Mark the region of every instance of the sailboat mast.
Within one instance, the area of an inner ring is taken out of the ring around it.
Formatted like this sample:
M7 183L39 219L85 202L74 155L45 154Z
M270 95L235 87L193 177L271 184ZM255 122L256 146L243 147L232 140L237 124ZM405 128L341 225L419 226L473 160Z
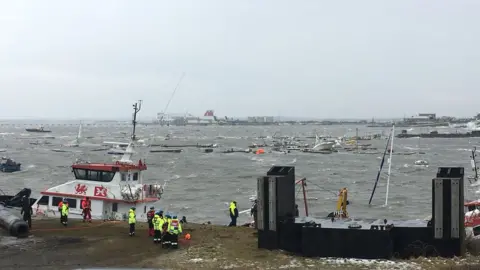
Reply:
M358 133L358 128L356 128L356 141L355 139L356 147L356 151L358 154L358 138L359 140Z
M474 180L477 181L478 179L478 168L476 162L476 147L474 147L472 151L472 157L471 155L472 161L472 169L473 169L475 173Z
M391 142L390 149L389 162L388 173L386 190L386 194L385 205L388 205L389 187L390 177L391 173L392 157L393 153L393 149L394 135L395 127L393 124L391 134Z
M383 167L385 159L385 158L388 148L392 135L392 133L388 138L386 145L381 162L377 175L375 183L369 200L369 205L370 205L378 183L380 177L381 171Z
M133 125L132 137L132 141L136 141L136 136L135 132L136 132L137 117L137 113L141 110L142 100L139 100L137 103L133 104L133 106L134 110L132 123Z

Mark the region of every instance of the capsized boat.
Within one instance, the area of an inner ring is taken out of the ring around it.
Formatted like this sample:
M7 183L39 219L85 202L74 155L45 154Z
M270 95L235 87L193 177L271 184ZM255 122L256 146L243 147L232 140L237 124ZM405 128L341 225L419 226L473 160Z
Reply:
M162 184L143 184L143 176L148 167L144 160L133 161L136 137L135 137L136 115L141 107L141 103L134 103L133 130L132 139L121 159L113 163L100 163L78 162L72 165L72 169L75 179L60 185L52 187L42 192L40 197L32 206L36 215L43 215L47 216L54 215L58 211L57 207L60 201L64 199L68 201L70 209L70 218L81 218L82 212L80 201L85 197L89 197L92 205L91 211L92 219L113 220L118 220L125 219L130 208L134 205L137 209L137 216L140 217L148 208L161 199L166 182Z

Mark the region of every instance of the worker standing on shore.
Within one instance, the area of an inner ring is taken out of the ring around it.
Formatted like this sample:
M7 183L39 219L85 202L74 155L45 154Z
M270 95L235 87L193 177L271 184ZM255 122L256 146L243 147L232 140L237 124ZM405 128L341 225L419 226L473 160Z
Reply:
M154 236L154 231L155 229L153 221L156 215L155 212L153 205L147 213L147 221L149 228L148 235L150 236Z
M179 233L182 233L182 226L179 221L176 215L175 214L172 218L168 228L169 237L170 245L173 248L178 248L178 237Z
M254 221L254 225L255 229L259 228L257 226L257 213L258 209L257 204L258 202L256 198L254 201L254 203L251 209L251 216L253 217Z
M164 222L163 218L160 217L159 213L157 213L156 215L155 213L153 220L152 218L152 223L154 227L154 243L160 243L162 237L161 232Z
M231 220L230 224L227 226L237 226L237 219L239 215L237 207L237 205L236 201L233 201L230 203L229 212Z
M68 222L69 206L67 199L65 198L63 201L61 210L61 214L62 224L65 226L67 226Z
M128 219L129 225L129 234L130 236L134 236L135 234L136 215L135 212L136 208L135 207L131 207L129 211Z
M162 246L163 248L167 248L170 247L171 242L171 238L169 233L169 229L171 221L171 217L169 213L168 212L165 216L164 223L162 226Z
M28 197L24 195L22 198L22 206L21 215L23 215L23 220L27 222L30 229L32 228L32 220L33 210L30 204L29 199Z
M83 222L87 221L90 222L91 222L91 202L89 198L90 197L85 197L81 202L83 218Z
M60 221L62 225L63 223L63 219L62 212L63 200L65 199L62 199L58 204L58 211L60 215Z

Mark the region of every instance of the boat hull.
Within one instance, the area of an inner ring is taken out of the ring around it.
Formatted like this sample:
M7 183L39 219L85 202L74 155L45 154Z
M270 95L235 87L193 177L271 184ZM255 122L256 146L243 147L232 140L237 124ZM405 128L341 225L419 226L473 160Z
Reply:
M27 132L40 133L51 133L51 131L49 130L31 129L26 129Z
M2 165L4 164L0 165L0 171L2 172L9 173L16 172L21 170L21 164L11 165Z
M116 202L103 200L99 200L90 197L91 199L91 213L92 220L126 220L131 207L135 207L137 220L143 221L146 220L146 213L151 206L158 202L158 200L153 201L136 203L124 202ZM34 214L33 216L37 218L60 218L61 215L58 209L58 200L65 199L69 202L69 212L68 219L83 219L83 211L80 206L81 204L81 198L70 197L66 196L62 197L48 196L48 200L46 202L45 198L38 200L33 203L32 207Z

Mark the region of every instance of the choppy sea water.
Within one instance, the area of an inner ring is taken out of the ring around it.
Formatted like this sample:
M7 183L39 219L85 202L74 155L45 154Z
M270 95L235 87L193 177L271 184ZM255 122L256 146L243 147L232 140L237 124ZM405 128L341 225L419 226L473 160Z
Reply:
M351 217L367 218L422 219L431 214L431 179L435 177L438 166L464 166L470 175L470 150L475 145L480 145L480 138L464 139L395 139L390 186L389 204L385 207L386 172L388 167L386 163L371 206L368 202L379 167L382 154L360 154L341 151L331 154L309 154L294 151L288 154L268 153L261 155L242 153L219 153L225 149L235 147L246 148L253 143L264 143L258 136L271 136L275 133L285 136L311 136L315 130L320 134L326 134L334 136L355 136L355 126L267 126L263 127L243 126L174 127L138 126L137 136L146 140L147 144L216 143L220 146L211 153L204 153L203 149L187 148L181 153L149 153L150 147L139 147L137 157L146 158L148 169L144 177L144 183L160 183L170 180L161 201L157 203L156 208L184 215L191 221L202 222L209 221L220 224L228 223L227 202L237 200L240 211L251 207L249 198L255 193L257 177L265 175L269 168L274 165L296 166L296 178L306 177L308 181L307 191L309 214L313 216L324 216L334 210L339 188L348 187L350 204L348 209ZM6 123L0 125L0 148L7 151L1 154L22 163L22 172L0 174L0 189L7 194L13 194L25 187L32 188L35 197L43 189L74 179L70 167L77 158L94 162L110 162L113 158L105 152L95 152L91 150L99 147L103 141L126 141L131 129L130 125L83 125L83 142L79 148L67 148L60 146L75 140L79 123L55 123L46 127L53 133L27 133L25 124ZM388 130L359 127L359 136L384 132ZM378 148L377 152L383 152L386 140L361 141ZM413 166L414 161L421 158L430 162L429 168L420 168ZM297 201L303 213L303 196L297 191ZM401 155L402 152L419 151L426 152L422 155ZM241 216L241 222L250 221L249 214ZM48 141L47 145L33 145L29 143ZM58 147L73 152L54 152ZM172 134L171 140L163 141L166 134ZM476 196L467 188L469 197ZM313 139L306 139L308 143L313 143ZM419 129L410 132L423 132ZM440 132L449 132L447 128Z

